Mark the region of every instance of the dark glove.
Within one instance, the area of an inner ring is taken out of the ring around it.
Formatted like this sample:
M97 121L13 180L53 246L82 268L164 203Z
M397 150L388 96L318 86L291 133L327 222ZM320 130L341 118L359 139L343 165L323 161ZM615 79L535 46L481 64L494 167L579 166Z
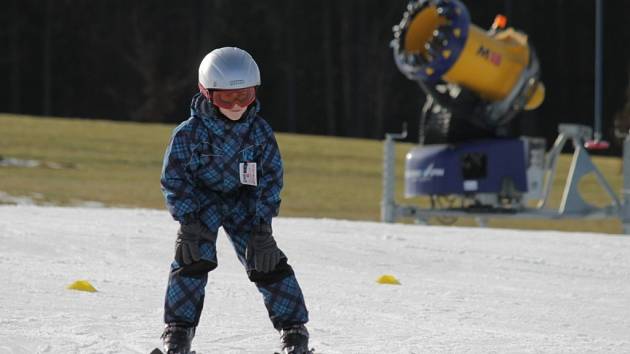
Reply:
M264 224L255 225L253 229L252 239L250 241L246 251L246 259L254 261L255 271L266 273L273 271L279 262L286 257L282 251L278 247L272 235L272 228L270 224L262 223Z
M214 241L216 239L216 235L210 232L200 221L197 220L192 222L181 225L177 234L177 238L175 246L175 260L181 265L188 265L193 263L199 261L201 257L200 253L199 244L202 239L210 241Z

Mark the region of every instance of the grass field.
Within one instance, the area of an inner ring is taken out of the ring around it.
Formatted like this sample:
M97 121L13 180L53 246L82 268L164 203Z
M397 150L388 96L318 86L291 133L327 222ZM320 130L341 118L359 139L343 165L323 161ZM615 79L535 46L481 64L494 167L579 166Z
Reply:
M38 204L75 205L97 202L107 206L152 208L163 209L164 205L159 186L162 159L173 125L34 117L0 114L0 157L42 161L40 166L30 168L14 166L0 167L0 191L14 197L26 197ZM278 133L277 137L285 163L285 185L281 216L319 217L362 220L379 220L382 188L382 141L325 137ZM549 229L620 233L622 228L616 219L587 221L491 220L489 226L527 229ZM599 157L593 159L615 191L620 191L622 183L620 159ZM584 200L600 206L610 202L592 176L588 176L579 184ZM426 201L420 199L404 200L402 194L404 154L411 148L412 144L397 144L397 202L426 205ZM561 156L549 207L558 207L571 156ZM471 219L457 220L456 225L475 225Z

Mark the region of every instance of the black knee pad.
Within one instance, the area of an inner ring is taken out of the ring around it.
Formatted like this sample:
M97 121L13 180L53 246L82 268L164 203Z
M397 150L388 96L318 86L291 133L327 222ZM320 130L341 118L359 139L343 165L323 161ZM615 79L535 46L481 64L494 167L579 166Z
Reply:
M217 263L210 261L205 260L201 260L174 270L173 274L189 277L200 277L217 268Z
M250 280L255 283L259 283L263 285L273 284L285 278L294 274L292 267L287 263L287 259L283 257L274 270L268 273L259 272L253 269L248 271L248 276Z

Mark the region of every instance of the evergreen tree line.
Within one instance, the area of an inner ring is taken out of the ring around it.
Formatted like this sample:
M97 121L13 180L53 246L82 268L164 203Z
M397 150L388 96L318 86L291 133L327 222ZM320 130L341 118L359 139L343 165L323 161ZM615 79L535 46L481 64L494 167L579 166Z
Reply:
M185 0L176 2L164 0L3 0L0 15L0 73L4 84L0 86L0 111L28 114L154 122L178 122L188 117L190 97L196 92L198 63L211 49L224 46L237 46L251 52L262 71L262 85L259 91L263 115L277 131L382 139L385 132L399 132L404 121L409 123L411 140L417 139L417 124L424 98L419 87L402 76L395 67L389 43L392 38L392 26L400 22L407 0L321 0L312 2L292 0L255 1L237 0ZM508 16L508 24L527 33L540 58L547 92L546 101L538 110L521 114L515 124L520 134L546 137L549 145L555 137L558 123L570 122L593 125L595 0L497 0L465 1L474 23L483 28L488 28L497 12ZM626 131L630 124L630 108L624 107L630 95L627 91L630 31L625 22L630 9L630 1L604 1L604 138L614 140L613 126Z

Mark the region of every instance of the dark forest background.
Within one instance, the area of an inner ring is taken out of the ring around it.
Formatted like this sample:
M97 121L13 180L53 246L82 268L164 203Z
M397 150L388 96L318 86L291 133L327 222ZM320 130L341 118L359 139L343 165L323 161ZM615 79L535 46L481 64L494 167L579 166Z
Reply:
M331 0L309 1L285 0L260 1L230 0L135 0L0 0L0 112L69 117L100 118L146 122L178 122L188 117L190 97L196 92L197 69L202 57L215 47L237 46L249 51L258 62L262 73L261 101L263 115L277 131L382 139L385 132L399 132L403 122L409 122L411 142L417 139L417 122L424 99L418 86L405 78L396 69L389 46L392 26L398 23L406 6L407 0ZM515 123L518 133L546 137L549 145L555 138L558 122L572 122L592 125L593 116L595 0L473 0L465 1L474 23L487 29L498 12L508 16L508 24L527 33L540 58L547 92L545 103L538 110L521 115ZM629 121L630 107L626 107L630 53L630 0L604 0L604 138L613 141L614 120Z

